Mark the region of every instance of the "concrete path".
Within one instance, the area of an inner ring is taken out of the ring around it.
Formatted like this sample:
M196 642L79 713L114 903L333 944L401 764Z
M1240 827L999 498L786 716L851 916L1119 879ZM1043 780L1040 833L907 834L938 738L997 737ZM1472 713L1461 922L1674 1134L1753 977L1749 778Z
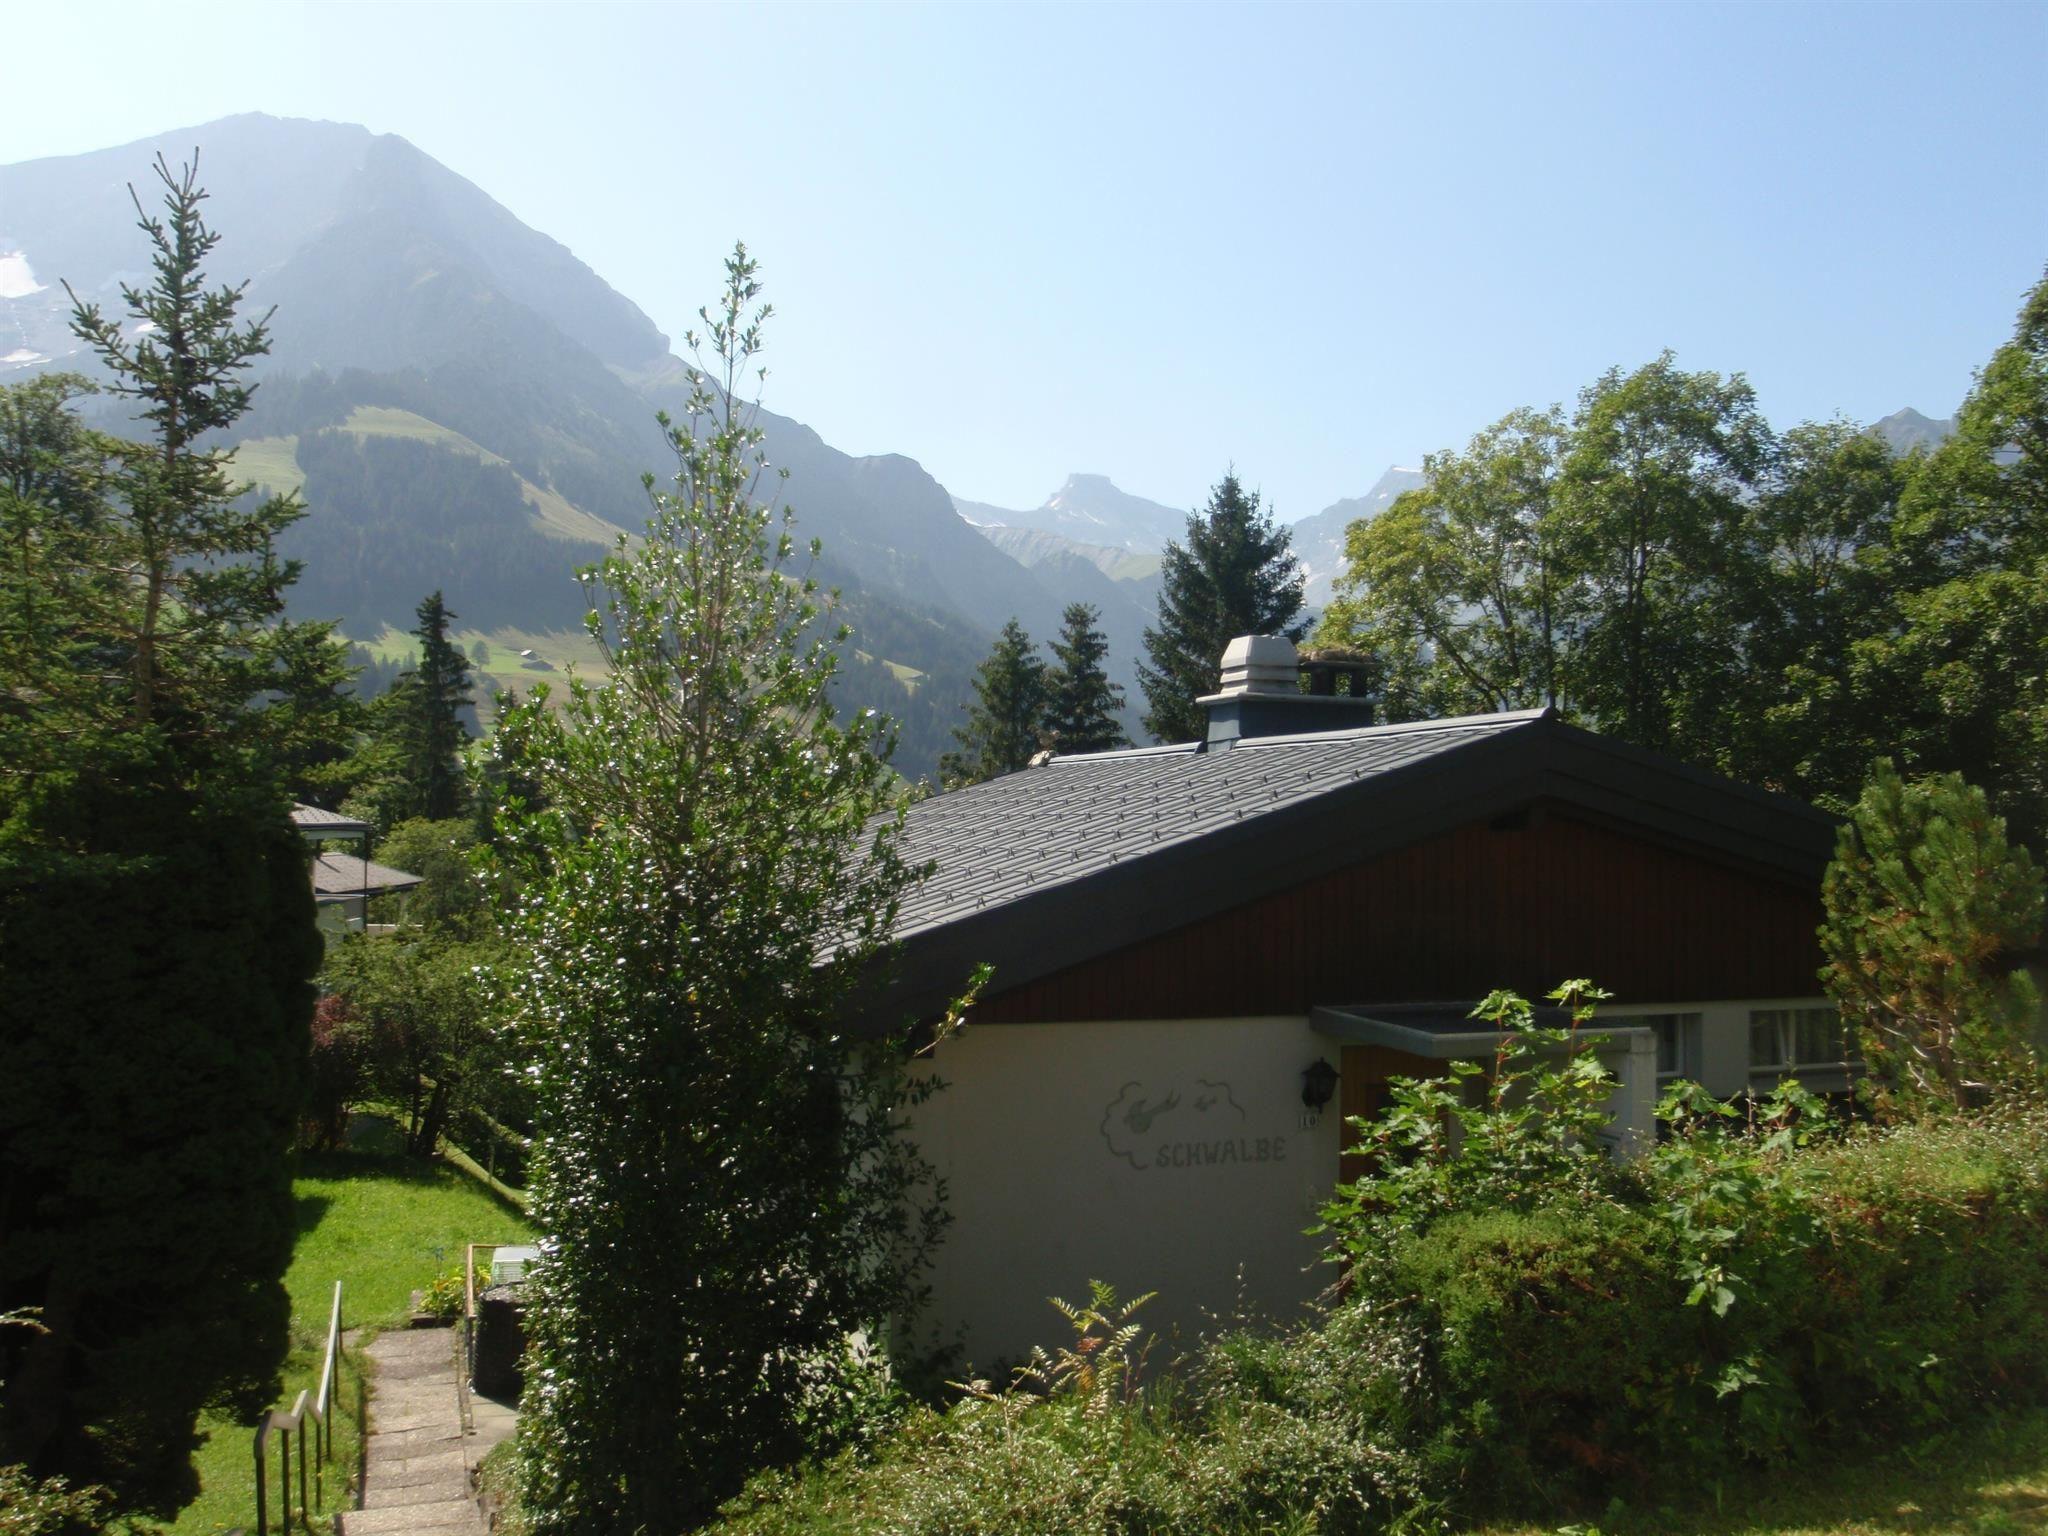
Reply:
M513 1430L515 1415L482 1399L472 1399L478 1412L469 1416L458 1378L460 1331L451 1328L386 1331L372 1342L367 1352L373 1366L363 1508L336 1516L336 1536L486 1536L486 1526L474 1496L470 1474L486 1452Z

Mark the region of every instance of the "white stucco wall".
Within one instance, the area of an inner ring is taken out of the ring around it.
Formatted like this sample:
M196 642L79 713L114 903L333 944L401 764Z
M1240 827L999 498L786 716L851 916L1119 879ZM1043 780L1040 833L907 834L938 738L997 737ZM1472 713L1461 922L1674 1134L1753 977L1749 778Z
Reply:
M1208 1314L1229 1314L1241 1296L1270 1315L1286 1316L1333 1280L1319 1240L1304 1235L1337 1177L1338 1106L1312 1117L1301 1104L1302 1070L1320 1056L1338 1066L1341 1046L1313 1032L1304 1017L972 1026L937 1049L932 1067L949 1086L917 1111L915 1139L948 1183L952 1222L937 1261L930 1323L978 1369L1061 1340L1066 1327L1046 1298L1084 1299L1091 1279L1109 1280L1124 1296L1159 1291L1142 1316L1161 1335L1199 1330Z

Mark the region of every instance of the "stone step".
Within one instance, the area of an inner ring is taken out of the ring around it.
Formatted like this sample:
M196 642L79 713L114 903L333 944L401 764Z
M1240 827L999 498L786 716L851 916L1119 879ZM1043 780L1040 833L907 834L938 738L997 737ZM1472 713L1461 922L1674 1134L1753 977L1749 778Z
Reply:
M469 1458L465 1447L456 1447L448 1450L406 1458L397 1456L382 1457L373 1462L374 1473L368 1480L368 1502L374 1503L376 1493L381 1489L405 1488L439 1481L457 1483L467 1477Z
M373 1369L370 1397L370 1432L365 1447L364 1507L335 1517L336 1536L486 1536L487 1527L471 1491L470 1471L486 1447L465 1431L457 1379L457 1338L442 1331L384 1332L368 1346ZM490 1424L499 1437L510 1427Z
M466 1473L458 1469L456 1474L410 1484L395 1484L383 1480L368 1489L364 1502L367 1509L398 1508L460 1500L468 1498Z
M486 1532L482 1516L476 1502L466 1497L406 1505L348 1511L336 1516L337 1536L469 1536Z
M410 1459L448 1449L461 1443L463 1436L459 1426L452 1423L443 1426L376 1434L369 1446L368 1462L373 1470L380 1458ZM452 1421L454 1416L452 1409L448 1418Z

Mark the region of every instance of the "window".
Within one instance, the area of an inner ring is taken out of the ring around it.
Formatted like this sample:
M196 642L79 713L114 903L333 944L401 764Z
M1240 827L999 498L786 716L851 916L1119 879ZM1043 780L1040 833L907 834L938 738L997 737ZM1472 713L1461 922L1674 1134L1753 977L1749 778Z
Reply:
M1598 1024L1615 1027L1645 1027L1651 1031L1656 1042L1657 1082L1660 1089L1680 1079L1698 1080L1700 1074L1700 1035L1703 1015L1697 1012L1684 1013L1600 1015Z
M1751 1010L1749 1062L1752 1077L1773 1079L1805 1070L1844 1069L1854 1059L1839 1012L1834 1006Z

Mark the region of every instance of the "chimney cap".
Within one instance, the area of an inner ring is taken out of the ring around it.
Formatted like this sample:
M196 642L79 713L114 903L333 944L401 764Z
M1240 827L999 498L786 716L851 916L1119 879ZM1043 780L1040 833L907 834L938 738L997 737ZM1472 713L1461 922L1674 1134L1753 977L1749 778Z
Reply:
M1283 636L1246 635L1231 639L1223 653L1219 693L1224 696L1252 693L1297 693L1300 687L1297 651L1293 642Z

